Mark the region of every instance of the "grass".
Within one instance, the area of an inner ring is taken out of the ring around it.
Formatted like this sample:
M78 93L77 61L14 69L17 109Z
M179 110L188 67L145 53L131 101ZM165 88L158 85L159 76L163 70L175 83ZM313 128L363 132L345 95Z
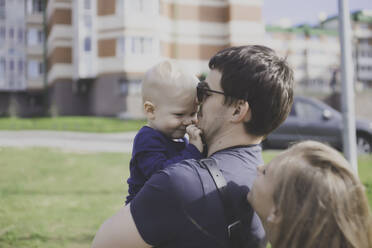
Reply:
M60 248L64 247L75 248L90 247L93 237L103 221L117 211L124 202L127 190L126 181L129 171L128 167L130 155L118 153L104 153L88 154L66 153L56 149L33 148L22 149L14 148L0 148L0 247L5 248L14 247L21 248L25 247L29 248L36 247ZM363 182L367 185L369 201L372 206L372 156L364 156L359 159L360 172ZM269 151L264 153L265 162L269 160L278 153Z
M358 172L361 179L366 188L367 195L370 208L372 209L372 155L362 155L364 156L359 156L358 161Z
M145 120L126 120L124 121L116 118L94 117L85 117L79 116L77 117L60 117L24 118L12 118L4 117L0 118L0 130L45 130L68 131L93 132L103 133L114 132L119 132L136 131L145 124Z
M128 174L129 154L125 155L117 153L79 154L62 153L56 150L36 148L30 149L1 148L0 156L0 247L4 248L13 247L43 247L54 248L67 247L72 248L89 247L95 233L102 222L116 211L123 204L127 190L125 181Z

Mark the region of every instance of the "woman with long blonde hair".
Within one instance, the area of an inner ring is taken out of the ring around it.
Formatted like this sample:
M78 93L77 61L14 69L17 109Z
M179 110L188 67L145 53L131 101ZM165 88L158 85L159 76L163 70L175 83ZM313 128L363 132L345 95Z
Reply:
M349 248L372 248L372 219L364 187L358 178L350 169L350 165L340 153L326 145L313 141L306 141L293 146L276 157L268 164L259 168L258 176L248 196L248 200L262 220L268 238L273 248L287 248L291 247L316 248L336 247Z

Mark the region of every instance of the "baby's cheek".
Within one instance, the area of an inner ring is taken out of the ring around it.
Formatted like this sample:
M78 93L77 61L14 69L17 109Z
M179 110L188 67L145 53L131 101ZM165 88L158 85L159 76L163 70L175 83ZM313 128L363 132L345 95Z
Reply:
M168 123L169 128L173 128L172 129L181 127L182 125L182 120L180 119L175 119L171 121Z

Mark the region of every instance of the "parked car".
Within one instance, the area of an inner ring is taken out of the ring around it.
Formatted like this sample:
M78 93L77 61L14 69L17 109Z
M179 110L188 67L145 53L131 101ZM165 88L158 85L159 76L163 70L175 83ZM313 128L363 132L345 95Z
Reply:
M292 143L304 140L316 140L327 143L332 146L342 151L343 136L342 138L343 128L343 122L341 113L321 101L305 97L296 97L289 115L285 122L273 132L267 136L263 143L263 148L286 148ZM359 153L372 153L372 121L356 120L357 149Z

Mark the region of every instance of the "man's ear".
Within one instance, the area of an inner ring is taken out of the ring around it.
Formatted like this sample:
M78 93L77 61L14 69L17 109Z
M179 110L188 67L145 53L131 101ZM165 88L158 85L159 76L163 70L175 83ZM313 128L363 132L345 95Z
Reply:
M245 122L250 120L251 118L251 110L248 102L243 100L239 100L236 104L234 108L234 111L232 117L232 122L238 123L239 122L243 121Z
M276 206L273 206L271 209L269 214L266 220L269 223L274 224L278 224L280 223L282 218L281 214Z
M144 112L147 117L147 119L151 120L155 119L155 105L151 102L149 101L145 101L143 105L144 107Z

